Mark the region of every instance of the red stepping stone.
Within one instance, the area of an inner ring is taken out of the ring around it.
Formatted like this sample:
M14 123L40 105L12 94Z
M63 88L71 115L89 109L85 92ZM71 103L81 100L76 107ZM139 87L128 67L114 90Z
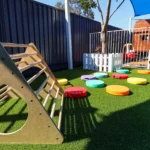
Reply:
M118 79L127 79L128 77L128 75L126 74L118 74L114 73L116 74L112 74L112 77Z
M85 97L87 94L87 92L85 88L81 87L68 87L70 88L66 88L64 91L65 96L71 98L78 98Z

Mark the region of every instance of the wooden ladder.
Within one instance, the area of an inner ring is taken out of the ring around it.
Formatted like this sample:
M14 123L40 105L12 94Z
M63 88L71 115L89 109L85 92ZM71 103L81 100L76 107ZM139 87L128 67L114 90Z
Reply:
M10 97L11 98L22 98L26 101L28 110L28 117L26 122L22 128L14 132L10 133L0 133L0 143L19 143L52 144L58 144L63 142L63 136L60 131L61 129L62 116L64 95L63 91L52 72L40 54L36 47L33 43L27 44L0 43L0 84L5 86L0 87L0 101L6 100ZM34 81L43 73L45 72L46 78L39 88L34 92L30 85ZM27 70L33 67L37 67L41 70L30 78L31 79L26 80L22 73ZM14 48L25 48L25 52L11 55L9 55L5 49L5 47ZM53 120L54 115L56 107L57 100L61 100L60 108L59 113L58 124L56 125ZM54 98L53 102L51 112L46 111L45 107L48 102L50 97ZM42 104L38 98L40 97L44 98L44 102Z

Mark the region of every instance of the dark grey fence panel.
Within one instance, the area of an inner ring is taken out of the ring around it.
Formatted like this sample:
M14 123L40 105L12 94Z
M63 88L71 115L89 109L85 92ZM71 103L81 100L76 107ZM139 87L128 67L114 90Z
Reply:
M27 44L31 42L35 43L35 44L46 61L48 65L54 69L61 68L59 67L66 68L67 66L67 48L66 44L65 21L65 15L64 11L36 2L28 0L0 0L0 41L4 42L23 43ZM89 51L89 33L94 32L100 32L100 23L71 13L71 25L72 37L73 57L74 65L82 65L82 54ZM8 49L9 53L13 53L22 52L22 49ZM110 26L109 25L109 29L112 30L119 29L114 27Z

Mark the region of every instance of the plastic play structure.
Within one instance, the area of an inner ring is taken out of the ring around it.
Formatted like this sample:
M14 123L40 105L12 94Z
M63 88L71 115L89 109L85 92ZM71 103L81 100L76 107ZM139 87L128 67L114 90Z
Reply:
M4 43L0 43L0 72L1 70L0 79L1 86L0 91L0 101L4 101L10 98L22 98L26 101L28 109L28 117L23 127L16 131L11 133L0 133L0 143L23 143L54 144L58 144L63 142L63 136L60 131L61 127L62 117L63 103L64 93L58 82L46 63L35 46L34 44L20 44ZM34 92L30 85L33 81L37 79L42 73L45 73L46 77L44 81L40 86L36 92ZM21 72L23 72L33 67L38 67L40 70L37 74L33 75L30 79L26 80ZM5 49L5 47L14 48L25 48L25 52L11 55L9 55ZM56 104L59 99L61 102L59 113L58 125L56 125L53 120ZM52 104L52 108L50 113L46 111L45 107L50 97L53 98ZM43 105L39 100L41 96L44 100Z
M135 51L131 43L128 43L124 45L123 48L123 58L126 59L134 59L136 56Z

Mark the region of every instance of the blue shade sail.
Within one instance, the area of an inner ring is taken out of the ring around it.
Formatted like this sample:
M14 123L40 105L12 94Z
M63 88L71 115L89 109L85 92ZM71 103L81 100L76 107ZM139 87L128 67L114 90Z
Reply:
M135 14L135 16L138 16L150 14L150 0L130 0L133 6Z

